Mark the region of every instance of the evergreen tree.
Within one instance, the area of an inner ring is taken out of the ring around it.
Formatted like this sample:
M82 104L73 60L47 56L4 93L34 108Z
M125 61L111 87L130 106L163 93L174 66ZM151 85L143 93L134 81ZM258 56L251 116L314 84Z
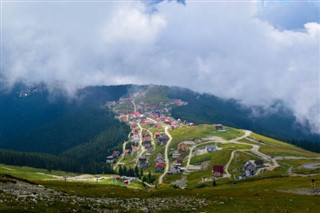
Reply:
M142 181L145 182L147 181L147 177L145 176L143 176Z
M123 168L123 175L127 176L128 175L128 171L125 165Z
M128 172L128 176L133 177L134 175L134 169L133 171L132 167L130 167Z
M139 170L137 166L135 166L134 169L134 175L135 177L139 177Z
M212 184L212 186L217 186L217 184L215 179L214 177Z
M148 182L151 183L152 182L152 178L151 173L149 170L148 177Z
M118 172L120 176L123 176L123 170L121 165L119 168L119 172Z

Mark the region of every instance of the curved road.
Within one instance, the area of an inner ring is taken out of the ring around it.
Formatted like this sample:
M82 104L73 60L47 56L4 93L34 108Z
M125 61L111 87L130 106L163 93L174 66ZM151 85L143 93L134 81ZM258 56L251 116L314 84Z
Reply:
M151 143L154 150L156 146L154 139L153 133L148 129L144 129L150 134Z
M172 136L170 135L168 131L169 127L170 126L166 126L165 128L165 132L169 137L169 139L165 147L165 162L166 164L165 169L163 173L159 178L159 184L162 184L163 183L163 179L166 174L167 173L169 169L169 165L168 150L170 144L172 140Z
M245 132L245 134L243 136L233 139L229 142L234 143L240 144L253 146L252 147L252 149L250 151L254 154L265 160L270 161L272 161L273 165L271 165L266 169L271 170L273 170L278 167L280 166L276 160L270 156L260 152L260 150L259 152L260 146L255 144L251 144L243 142L239 142L239 140L246 138L247 139L251 141L251 140L247 138L251 133L252 132L248 130L244 130ZM232 153L231 157L227 165L225 171L226 169L227 176L228 174L231 175L228 172L228 168L233 158L234 154L235 151L239 151L238 150L234 150ZM244 149L243 151L245 151Z
M217 143L213 141L207 141L209 142L200 143L195 145L190 148L190 153L189 151L188 159L186 167L188 170L189 164L190 166L190 161L192 157L192 153L195 147L196 149L196 147L204 144L208 144Z
M138 97L136 97L131 100L133 101L131 101L134 107L134 112L136 112L136 108L135 99Z
M246 149L242 149L240 150L233 150L232 152L229 160L225 167L225 171L226 175L225 176L229 178L231 177L230 173L228 172L229 168L230 165L234 157L235 152L240 152L251 151Z
M236 142L243 139L248 137L249 135L250 137L251 131L247 130L242 130L244 131L244 135L241 136L233 139L229 141L232 142Z
M123 160L125 153L125 147L128 142L129 141L125 141L123 144L122 148L123 150L123 152L120 159L119 159L113 167L114 171L115 170L119 163ZM130 138L130 134L133 132L131 131L128 135L128 140Z
M137 157L136 161L135 166L138 164L139 156L140 158L145 151L146 151L144 146L142 144L142 128L140 123L138 121L137 124L139 128L139 138L140 136L139 143Z
M244 130L244 132L245 134L239 137L233 139L229 141L215 141L213 142L222 143L233 143L238 144L249 145L253 147L249 150L246 149L234 150L232 152L229 160L225 167L226 176L229 177L231 177L230 173L228 171L230 165L234 157L234 153L238 151L250 151L254 154L265 160L270 161L272 161L273 165L271 165L266 169L271 170L273 170L279 166L278 162L277 161L276 162L277 158L273 158L270 156L260 152L260 150L259 152L260 146L255 144L251 144L243 142L239 142L239 140L246 139L251 140L247 138L252 132L248 130ZM202 143L192 147L190 151L188 160L187 167L188 168L192 156L192 152L195 147L204 144L211 143L214 141Z

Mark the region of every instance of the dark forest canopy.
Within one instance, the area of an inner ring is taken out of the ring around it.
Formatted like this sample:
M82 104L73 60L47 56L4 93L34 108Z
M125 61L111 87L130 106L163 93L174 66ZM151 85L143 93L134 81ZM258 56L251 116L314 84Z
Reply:
M71 100L62 94L57 93L53 97L44 85L39 85L29 88L23 85L18 85L10 91L12 92L2 94L3 103L1 106L3 113L2 122L5 123L1 131L1 135L0 148L2 148L0 162L15 165L26 165L39 168L54 169L59 169L67 171L96 173L109 171L113 172L105 166L105 157L111 154L115 149L119 149L129 133L129 127L115 119L115 115L105 106L105 102L117 100L126 94L130 86L113 86L89 87L78 91L77 98Z

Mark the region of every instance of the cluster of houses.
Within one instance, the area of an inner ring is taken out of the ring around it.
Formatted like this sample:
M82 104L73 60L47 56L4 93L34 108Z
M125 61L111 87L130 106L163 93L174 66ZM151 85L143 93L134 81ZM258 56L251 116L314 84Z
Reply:
M113 101L105 103L107 104L105 105L109 107L109 108L113 108L114 111L118 114L120 114L122 112L126 114L130 113L129 112L128 110L122 110L125 109L130 109L132 107L132 103L130 98L125 98L121 97L119 100L119 104L120 103L118 106L121 106L120 110L117 106L117 103L118 102Z
M141 158L140 156L138 160L139 162L139 166L140 168L144 168L148 166L149 164L148 160L145 156L141 156Z
M247 161L243 166L243 173L242 177L250 177L255 175L257 171L257 169L264 167L264 163L263 160L249 160L251 161Z
M131 183L131 181L135 181L138 179L135 177L130 177L117 175L112 177L114 179L112 180L117 180L122 182L124 184L130 185Z
M174 99L171 103L172 105L179 106L184 106L188 104L188 103L183 101L180 99Z
M138 164L140 168L144 168L150 165L149 161L153 151L153 139L157 146L165 146L170 138L165 132L158 132L154 134L154 138L151 138L150 132L145 130L140 133L139 124L145 129L152 128L163 129L163 124L169 125L172 130L178 127L182 124L184 124L180 119L176 120L170 117L172 107L177 106L183 106L188 104L180 99L175 99L171 101L161 102L151 105L143 100L144 93L138 94L140 95L134 94L127 98L119 98L119 105L115 102L108 102L107 106L112 108L118 114L121 121L129 124L132 131L129 138L130 148L124 150L123 156L133 154L138 151L138 148L140 144L146 149L145 155L138 158ZM159 152L154 162L156 172L162 172L167 164ZM105 159L107 163L115 163L121 154L120 151L116 151ZM175 157L176 161L175 167L175 171L179 171L183 160L178 152ZM135 100L135 111L132 110L132 101ZM177 151L181 152L181 150Z
M163 146L166 145L167 141L168 143L169 137L166 133L158 133L158 132L154 134L155 141L157 145Z
M186 168L185 168L180 165L173 163L170 167L168 172L166 173L169 175L183 173L186 171Z
M141 125L145 127L154 128L161 128L161 124L158 122L155 123L154 121L147 119L142 119L141 121Z
M139 143L140 139L139 130L138 128L134 128L132 133L131 134L130 142L134 145L137 146Z
M111 164L115 163L118 158L119 158L121 154L120 151L116 151L118 150L114 151L113 151L112 155L106 157L106 162L107 164Z
M163 114L161 114L153 113L150 117L158 121L158 123L154 123L155 127L159 128L159 127L160 122L164 122L163 123L171 126L169 127L172 129L174 129L178 127L182 124L182 121L180 119L176 120L172 119L169 115ZM160 127L161 128L162 128L161 124Z
M142 114L138 111L134 111L136 112L131 112L129 115L129 119L131 120L136 119L140 119L145 117L146 116Z
M154 159L154 163L155 167L154 166L155 172L162 172L164 169L166 165L165 160L162 155L161 153L158 153L155 160ZM139 156L138 163L139 161L139 166L140 168L144 168L149 166L149 161L147 156L141 156L140 158Z
M155 161L155 171L157 172L161 172L164 170L166 163L165 165L165 161L164 158L163 158L161 153L158 153L156 158Z
M171 157L175 160L172 164L169 169L168 174L173 174L182 173L186 171L186 168L182 167L183 162L183 158L181 156L181 152L178 150L176 150L173 148L170 149Z

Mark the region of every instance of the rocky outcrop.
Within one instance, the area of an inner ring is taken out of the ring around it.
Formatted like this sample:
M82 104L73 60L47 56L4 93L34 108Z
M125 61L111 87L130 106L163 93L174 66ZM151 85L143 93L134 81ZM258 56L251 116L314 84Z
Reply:
M180 196L169 198L161 198L157 197L151 198L132 198L128 199L112 198L99 198L72 196L66 193L57 191L43 187L43 186L9 176L1 177L0 186L1 184L0 193L0 203L5 204L9 206L13 206L17 204L24 207L26 211L36 211L38 204L46 207L57 208L53 206L57 203L67 204L74 213L82 209L86 209L86 211L99 212L129 212L133 210L140 212L157 212L161 210L169 210L176 209L180 211L193 211L204 208L209 202L204 199L197 199Z

